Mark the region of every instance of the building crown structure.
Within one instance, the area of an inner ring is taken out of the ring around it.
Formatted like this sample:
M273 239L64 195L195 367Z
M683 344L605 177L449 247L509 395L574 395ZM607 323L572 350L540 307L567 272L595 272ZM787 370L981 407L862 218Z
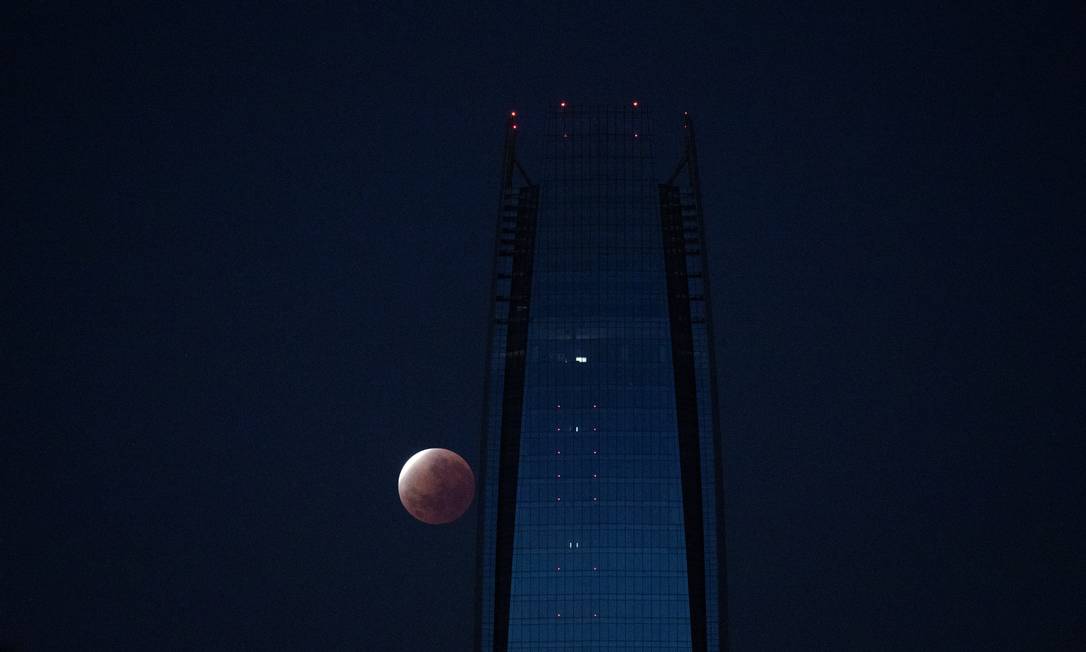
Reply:
M727 633L724 553L722 460L703 215L693 123L683 114L681 155L672 173L658 176L654 161L655 138L649 113L637 100L621 107L579 106L562 100L546 113L541 176L533 180L518 157L519 117L512 111L506 122L495 258L482 446L477 556L476 649L481 652L521 650L685 650L715 652L726 649Z

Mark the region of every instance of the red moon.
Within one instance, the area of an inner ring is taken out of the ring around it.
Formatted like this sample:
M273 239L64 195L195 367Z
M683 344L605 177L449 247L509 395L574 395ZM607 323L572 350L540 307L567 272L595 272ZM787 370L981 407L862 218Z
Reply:
M431 448L416 453L405 463L399 475L398 486L399 497L406 510L417 519L428 524L444 524L453 522L465 512L473 500L475 488L474 476L468 463L456 453L447 449Z

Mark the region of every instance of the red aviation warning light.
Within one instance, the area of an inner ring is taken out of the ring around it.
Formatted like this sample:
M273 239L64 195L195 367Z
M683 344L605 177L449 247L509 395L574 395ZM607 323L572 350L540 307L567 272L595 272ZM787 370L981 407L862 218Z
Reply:
M639 106L639 101L637 100L633 100L632 103L632 107L634 108L638 108Z
M567 104L567 102L565 101L560 101L559 104L560 108L566 108Z

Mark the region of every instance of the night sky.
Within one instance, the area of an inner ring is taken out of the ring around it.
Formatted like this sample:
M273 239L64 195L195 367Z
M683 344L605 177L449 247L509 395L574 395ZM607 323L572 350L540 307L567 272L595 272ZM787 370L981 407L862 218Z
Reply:
M490 273L504 117L517 109L525 143L541 134L544 109L556 102L640 102L657 117L659 139L678 138L684 109L696 120L713 277L726 477L731 645L734 650L1072 650L1086 644L1084 238L1086 202L1086 9L1037 3L832 6L829 2L666 4L548 3L379 8L313 3L93 8L100 3L6 3L2 32L3 214L0 475L0 650L469 650L472 636L475 510L450 527L425 526L404 513L395 490L400 465L421 447L451 447L477 467Z

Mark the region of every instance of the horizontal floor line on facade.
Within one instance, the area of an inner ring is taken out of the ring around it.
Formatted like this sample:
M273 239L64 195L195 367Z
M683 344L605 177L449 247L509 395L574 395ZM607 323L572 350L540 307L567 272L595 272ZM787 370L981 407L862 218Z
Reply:
M688 616L683 615L667 616L655 614L651 615L644 615L639 609L637 613L621 619L616 615L611 616L613 624L617 622L627 623L631 625L644 625L652 623L671 623L680 624L689 622ZM620 601L628 605L650 605L657 602L666 604L674 602L683 603L687 602L687 593L661 595L658 601L655 593L642 598L629 597ZM544 615L522 616L510 616L510 623L518 624L522 623L533 624L552 624L556 620L562 620L556 613L549 616ZM569 616L568 621L572 624L578 621L600 623L605 618L592 618L585 616ZM515 603L553 604L548 601L529 601L514 593L512 597ZM684 649L689 652L690 648L688 644ZM531 650L539 650L534 646ZM661 649L656 647L651 649Z
M514 552L527 558L532 558L534 564L538 564L548 559L560 559L569 563L570 557L577 557L594 564L600 573L605 570L616 571L626 570L616 560L631 556L640 555L666 556L675 554L676 550L684 550L686 546L681 546L676 543L666 546L662 545L653 547L613 545L605 546L588 546L583 543L580 548L569 548L565 542L559 542L553 545L534 545L518 544L514 546ZM662 567L658 572L680 572L680 568L667 569ZM525 536L532 534L528 525L520 532ZM616 529L621 529L621 523L617 522L613 524Z
M644 508L649 507L666 508L670 509L683 506L681 496L668 500L636 500L614 499L603 501L594 501L589 498L572 497L560 501L553 497L548 497L537 499L522 499L518 495L518 507L533 506L545 506L556 509L563 509L580 504L590 505L601 510L617 507L621 508L632 507ZM658 455L652 457L658 460Z
M671 591L648 594L632 594L625 592L610 590L606 592L598 591L592 591L590 595L592 600L599 600L600 604L610 603L613 608L615 602L630 603L687 601L687 591ZM585 599L570 592L563 591L558 593L540 596L529 594L513 594L516 601L522 605L558 604L563 603L568 605L570 600L577 600L580 604L580 609L592 613L584 603ZM571 613L577 613L571 604Z
M628 476L624 477L605 474L601 477L594 478L581 475L574 475L572 471L563 472L561 478L556 477L556 473L539 476L520 476L520 480L526 485L543 486L553 486L557 489L561 488L572 491L574 484L583 484L590 488L599 487L609 487L646 484L677 485L681 480L676 477L646 477L642 476L632 477Z
M564 652L584 650L593 652L601 650L650 650L654 652L669 651L671 650L689 652L691 645L688 638L683 643L672 640L624 641L616 643L601 641L589 637L582 641L570 638L557 645L544 645L538 641L532 641L522 645L511 641L507 648L509 652ZM615 626L615 621L608 621L608 626Z
M588 523L581 523L567 524L563 523L535 524L531 526L534 530L546 531L551 530L565 534L576 540L575 535L586 528L585 536L598 534L597 528L601 526L613 526L636 531L642 531L655 532L659 531L672 532L680 532L684 530L684 525L680 523L632 523L626 520L609 522L595 521Z

